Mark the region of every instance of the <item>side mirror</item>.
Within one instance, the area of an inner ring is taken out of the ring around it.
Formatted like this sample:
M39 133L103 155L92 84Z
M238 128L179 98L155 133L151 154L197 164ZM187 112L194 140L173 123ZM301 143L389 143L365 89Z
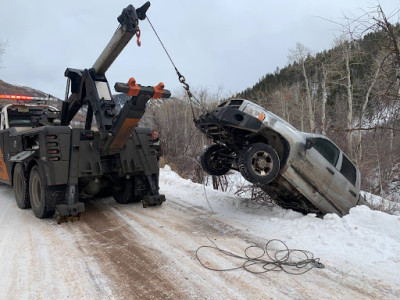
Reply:
M313 147L313 143L314 144L312 140L310 139L306 139L305 149L307 150Z

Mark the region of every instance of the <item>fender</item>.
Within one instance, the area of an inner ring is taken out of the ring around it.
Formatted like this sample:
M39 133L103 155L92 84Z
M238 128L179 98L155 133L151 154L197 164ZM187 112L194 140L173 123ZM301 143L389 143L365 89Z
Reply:
M2 151L1 147L0 150L0 181L4 182L8 184L10 184L10 179L7 170Z

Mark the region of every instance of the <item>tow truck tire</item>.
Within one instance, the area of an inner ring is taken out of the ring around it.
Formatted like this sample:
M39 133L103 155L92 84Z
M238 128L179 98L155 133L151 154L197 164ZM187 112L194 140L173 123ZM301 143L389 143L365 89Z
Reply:
M24 209L30 208L31 207L29 197L29 186L21 164L17 163L14 169L13 176L13 186L16 202L19 208Z
M256 143L251 145L239 156L238 165L239 170L243 177L250 182L256 184L268 184L277 176L280 169L280 162L279 157L277 153L274 148L269 145L262 143Z
M200 162L202 167L204 171L211 175L216 176L221 176L226 174L230 169L232 165L224 161L219 159L218 153L225 150L229 152L229 149L221 145L214 144L207 147L204 151L200 157Z
M46 180L44 172L37 165L32 167L30 174L29 181L29 188L30 202L32 209L34 213L37 218L48 218L53 216L55 211L55 201L52 200L47 192L46 184Z
M122 204L126 204L135 202L139 202L140 200L138 196L135 196L135 189L134 178L129 178L131 179L125 179L119 188L114 191L113 196L116 202Z

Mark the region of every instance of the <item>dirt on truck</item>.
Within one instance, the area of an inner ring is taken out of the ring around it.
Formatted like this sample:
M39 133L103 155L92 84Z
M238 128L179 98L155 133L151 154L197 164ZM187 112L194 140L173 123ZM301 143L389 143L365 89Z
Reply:
M0 182L13 186L18 206L23 209L31 207L36 217L41 218L52 217L55 213L60 216L77 216L84 211L84 200L107 195L113 196L118 203L142 202L144 207L151 205L161 205L166 196L159 194L159 168L152 144L151 129L136 127L145 111L146 103L152 98L169 98L171 93L161 83L155 86L141 86L132 78L126 83L116 83L115 91L126 93L130 98L117 114L110 88L105 73L133 36L139 32L139 22L145 19L150 3L146 2L142 7L136 9L131 5L124 9L118 18L119 26L109 42L92 67L88 69L79 69L67 68L65 74L67 81L65 100L60 111L51 105L30 102L16 103L4 106L1 111L0 146ZM84 128L72 128L71 123L82 107L87 108ZM14 96L14 100L29 100L22 97Z

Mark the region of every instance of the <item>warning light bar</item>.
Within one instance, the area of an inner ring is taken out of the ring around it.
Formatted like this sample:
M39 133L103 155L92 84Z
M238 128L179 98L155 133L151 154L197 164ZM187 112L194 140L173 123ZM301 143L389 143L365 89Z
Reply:
M32 97L28 96L11 95L0 95L0 99L4 99L19 100L32 100Z
M46 97L34 97L30 96L14 95L1 95L0 93L0 99L4 99L17 100L42 100L51 101L55 101L58 99Z

